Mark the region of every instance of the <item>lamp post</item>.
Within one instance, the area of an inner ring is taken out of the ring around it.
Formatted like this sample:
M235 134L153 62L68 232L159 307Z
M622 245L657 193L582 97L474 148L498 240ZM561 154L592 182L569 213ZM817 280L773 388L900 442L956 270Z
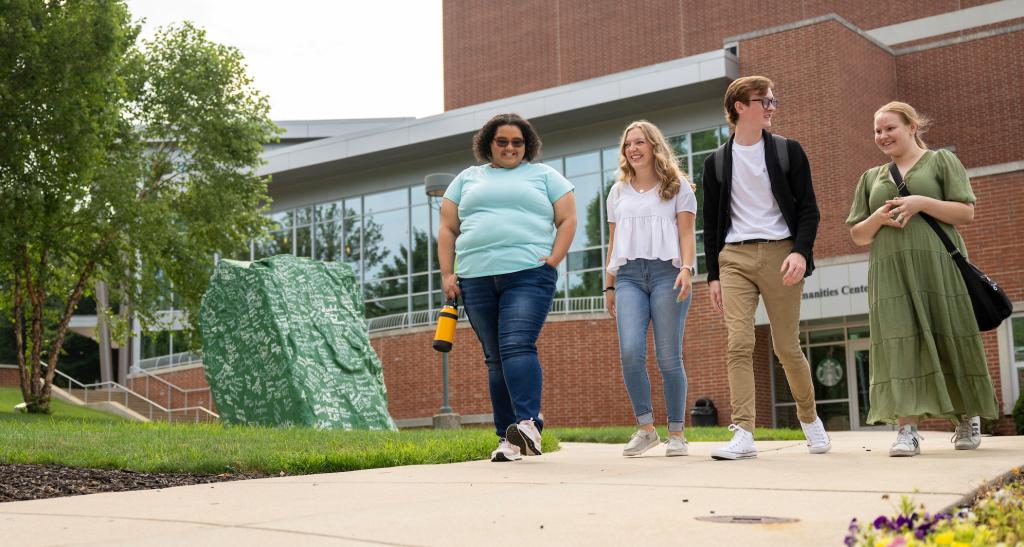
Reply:
M449 404L448 375L448 352L441 352L442 368L442 404L437 414L433 416L433 429L459 429L461 425L461 418L459 414L454 412ZM455 176L445 173L434 173L426 176L424 182L426 195L431 202L432 207L435 200L439 201ZM433 271L432 259L433 255L428 248L428 271ZM434 233L433 226L433 215L428 215L430 235ZM432 275L429 282L432 283Z

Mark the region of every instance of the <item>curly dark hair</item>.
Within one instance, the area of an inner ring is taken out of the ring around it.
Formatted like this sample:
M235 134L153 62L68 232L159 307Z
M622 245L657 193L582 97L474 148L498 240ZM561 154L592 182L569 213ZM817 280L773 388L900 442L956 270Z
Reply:
M529 122L517 114L509 113L494 116L473 136L473 154L479 162L492 162L491 144L499 127L507 125L514 125L521 130L525 143L524 160L528 162L538 157L540 153L542 142L539 136Z

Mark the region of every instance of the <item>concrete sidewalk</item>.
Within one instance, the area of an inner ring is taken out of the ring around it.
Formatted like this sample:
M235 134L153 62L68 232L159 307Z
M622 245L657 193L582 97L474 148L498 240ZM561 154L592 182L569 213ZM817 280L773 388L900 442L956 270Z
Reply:
M516 544L539 545L657 545L685 543L691 545L840 545L851 517L869 522L879 514L889 514L905 493L933 512L948 506L979 485L1024 463L1024 437L985 437L978 451L954 451L947 433L924 433L923 456L911 458L886 457L894 432L835 432L831 454L810 456L801 442L758 442L758 459L730 462L710 461L709 452L720 443L691 443L691 456L666 459L660 446L640 458L621 458L621 446L565 443L561 451L512 463L472 462L452 465L414 466L343 473L288 477L0 504L0 545L36 545L450 545ZM696 517L734 515L797 518L790 524L733 524L699 521Z

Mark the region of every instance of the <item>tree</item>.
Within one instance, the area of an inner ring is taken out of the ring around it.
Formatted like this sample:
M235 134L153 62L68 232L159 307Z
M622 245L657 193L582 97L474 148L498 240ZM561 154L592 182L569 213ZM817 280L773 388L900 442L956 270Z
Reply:
M253 174L260 162L261 144L272 141L280 130L268 119L269 101L253 87L238 50L208 41L203 31L187 23L160 30L152 40L136 42L138 30L122 0L6 0L0 24L0 292L0 307L12 317L22 394L30 412L49 412L51 383L75 306L100 279L123 310L128 307L145 328L159 325L159 308L169 281L189 318L195 316L213 266L212 255L231 253L266 227L267 180ZM99 309L113 321L117 338L127 338L126 316Z

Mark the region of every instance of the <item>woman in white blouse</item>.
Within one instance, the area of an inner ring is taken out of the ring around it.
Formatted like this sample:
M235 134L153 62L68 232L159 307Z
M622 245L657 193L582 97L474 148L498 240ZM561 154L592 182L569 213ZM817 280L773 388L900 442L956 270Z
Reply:
M649 122L643 120L630 123L623 134L620 147L620 179L611 189L607 199L609 230L608 266L604 291L607 309L617 323L623 378L639 427L624 449L623 456L638 456L662 442L654 426L651 390L646 364L648 326L653 320L655 353L663 382L668 422L667 456L687 456L688 448L683 431L687 383L682 361L682 340L685 321L691 298L691 285L696 255L695 228L696 199L692 188L679 168L673 151L658 128Z

